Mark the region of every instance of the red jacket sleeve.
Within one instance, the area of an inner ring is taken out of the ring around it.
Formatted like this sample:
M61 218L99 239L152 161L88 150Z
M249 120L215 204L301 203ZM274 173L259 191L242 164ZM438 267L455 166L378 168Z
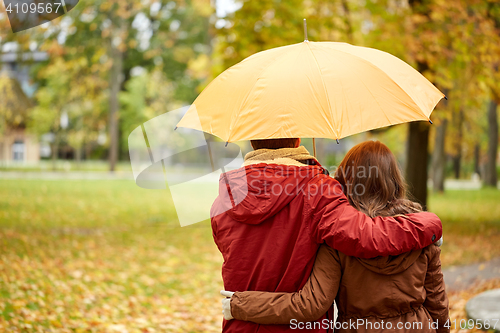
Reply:
M425 212L393 217L379 217L371 218L351 206L342 191L340 183L331 177L321 175L316 177L309 183L308 188L304 193L305 197L306 217L309 221L311 236L318 243L326 243L331 247L347 255L362 258L370 258L381 256L396 255L413 250L421 249L431 244L442 236L442 227L440 219L433 213Z

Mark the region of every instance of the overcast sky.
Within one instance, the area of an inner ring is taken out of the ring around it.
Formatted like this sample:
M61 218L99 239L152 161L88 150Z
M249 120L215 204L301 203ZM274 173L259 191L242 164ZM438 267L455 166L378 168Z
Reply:
M220 17L224 17L228 14L233 12L237 10L241 7L241 3L236 3L235 0L216 0L216 8L217 16Z

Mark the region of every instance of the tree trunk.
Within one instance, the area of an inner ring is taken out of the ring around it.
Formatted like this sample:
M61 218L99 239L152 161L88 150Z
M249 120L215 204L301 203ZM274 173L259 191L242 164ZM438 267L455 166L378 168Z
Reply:
M325 144L324 139L318 138L317 140L316 138L317 154L316 158L320 161L326 165L326 163ZM329 167L331 166L326 166Z
M406 159L406 179L408 183L409 191L412 195L412 199L420 203L425 210L427 206L427 179L428 173L427 169L428 159L429 124L422 122L411 122L409 125L409 132Z
M498 147L498 130L499 132L498 123L497 109L498 103L493 99L490 100L488 111L488 143L487 160L485 170L484 185L486 186L497 187L497 173L496 166Z
M353 32L350 11L349 7L348 2L347 0L342 0L341 3L342 3L342 7L344 11L344 20L346 32L346 35L349 43L354 43Z
M454 115L453 121L458 131L454 145L455 147L455 153L452 158L454 175L455 180L460 178L461 170L462 148L463 134L463 126L464 114L462 109L460 108L457 114Z
M109 163L110 171L114 171L118 157L119 147L118 148L119 140L119 102L118 95L121 87L123 66L123 53L115 46L111 42L111 55L113 60L113 64L110 71L110 85L109 108L109 134L110 138L109 155Z
M75 155L76 167L79 171L81 169L82 151L82 147L81 145L75 148Z
M52 170L55 171L57 170L56 165L59 151L60 135L59 133L55 133L54 138L54 140L51 146L51 150Z
M461 161L461 153L458 153L452 157L452 162L454 178L456 179L460 179Z
M90 160L91 152L92 149L91 144L90 142L86 142L84 145L85 149L85 160Z
M409 126L409 134L407 148L406 171L406 175L409 188L414 200L418 201L425 210L427 207L427 180L428 172L427 168L428 154L429 129L430 124L421 122L412 122ZM409 0L408 3L413 13L424 17L428 20L428 24L432 22L431 11L431 2L424 0ZM426 61L417 61L417 70L423 74L431 69L429 65ZM420 23L419 26L424 28L424 32L429 30L424 27L427 23ZM426 51L422 49L421 54L424 54Z
M480 146L477 142L474 148L474 173L477 173L475 174L480 175L480 169L479 165L480 155Z
M435 192L444 192L445 168L446 163L445 144L446 132L448 121L448 119L444 119L440 125L436 127L436 132L434 149L432 158L433 184L433 188Z

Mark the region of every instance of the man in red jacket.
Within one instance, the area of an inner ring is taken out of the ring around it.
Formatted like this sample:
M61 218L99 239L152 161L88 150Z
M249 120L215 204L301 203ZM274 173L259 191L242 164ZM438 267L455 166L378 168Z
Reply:
M220 179L219 194L212 207L211 220L214 240L223 256L222 276L225 290L238 291L248 290L278 292L296 292L305 284L311 272L318 248L323 243L348 255L363 258L392 255L426 247L442 236L442 225L436 214L425 212L396 217L370 218L349 205L340 185L300 144L300 139L252 140L253 151L246 155L243 167L223 174ZM290 329L289 325L261 325L237 320L223 321L223 332L282 332ZM331 311L318 320L332 319ZM318 328L309 332L328 332L323 328Z

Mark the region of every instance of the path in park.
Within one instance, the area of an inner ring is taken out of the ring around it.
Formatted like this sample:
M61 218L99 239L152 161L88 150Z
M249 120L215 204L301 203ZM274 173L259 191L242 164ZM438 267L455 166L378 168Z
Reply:
M487 262L467 265L451 266L443 269L443 272L447 291L456 291L466 289L476 283L479 282L491 279L500 278L500 256Z
M121 171L117 172L104 172L93 171L89 172L83 171L69 171L71 172L51 171L0 171L0 179L12 179L35 180L112 180L127 179L134 180L132 172Z
M73 179L84 180L97 180L134 179L132 171L117 171L113 172L99 171L20 171L5 171L0 168L0 179L34 179L57 180L69 180ZM447 179L445 182L445 189L454 190L477 190L481 189L482 185L481 181L477 179L462 179L464 180ZM182 175L186 174L186 170L182 170L182 172L170 171L171 175L172 176L178 173ZM432 187L432 183L430 180L428 186ZM500 180L497 187L500 189Z

